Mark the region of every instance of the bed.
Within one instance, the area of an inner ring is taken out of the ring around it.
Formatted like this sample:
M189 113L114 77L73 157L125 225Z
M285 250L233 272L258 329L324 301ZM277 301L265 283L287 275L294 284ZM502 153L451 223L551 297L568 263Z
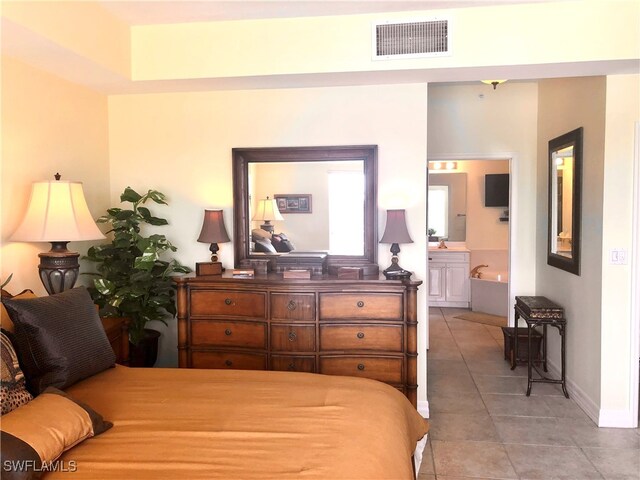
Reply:
M179 369L139 369L114 365L63 388L65 394L96 412L110 425L65 451L52 466L64 471L47 471L42 478L105 479L133 478L138 479L186 478L193 479L415 479L413 455L417 443L427 433L428 425L402 393L388 385L368 379L303 373L260 371ZM3 417L3 461L5 456L4 429L11 416L47 397L46 391L37 398Z

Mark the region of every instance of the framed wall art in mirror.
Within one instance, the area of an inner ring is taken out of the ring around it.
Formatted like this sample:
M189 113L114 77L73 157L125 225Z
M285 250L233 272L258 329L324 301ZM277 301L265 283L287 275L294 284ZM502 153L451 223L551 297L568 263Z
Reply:
M548 224L548 245L547 264L580 276L581 191L582 179L583 131L581 127L549 141L548 158L549 179L548 188L549 199Z
M377 274L377 146L328 146L319 147L234 148L232 152L233 163L234 213L234 250L236 267L255 259L268 259L272 265L281 267L295 256L326 254L326 270L330 273L340 266L359 266L365 275ZM274 221L274 235L283 234L291 244L287 252L264 250L263 239L258 239L260 225L252 220L256 202L268 197L275 198L282 219ZM305 192L305 194L280 194L284 192Z

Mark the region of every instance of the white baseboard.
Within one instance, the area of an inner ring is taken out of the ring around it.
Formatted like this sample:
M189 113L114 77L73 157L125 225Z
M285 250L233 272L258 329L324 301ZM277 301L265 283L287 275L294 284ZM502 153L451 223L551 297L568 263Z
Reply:
M568 376L566 379L566 387L571 399L573 399L584 412L597 424L598 424L600 410L597 404L574 382ZM548 360L548 368L550 376L554 378L561 378L560 368L550 360Z
M417 409L420 414L425 418L429 418L429 402L427 401L418 401L417 404Z
M580 407L599 427L622 428L634 428L638 427L638 419L634 417L633 409L627 410L610 410L600 409L596 403L581 389L569 378L566 379L567 389L570 396ZM548 365L549 372L553 378L560 378L560 370L556 364L549 360Z
M628 428L638 428L638 418L634 416L634 412L627 410L608 410L602 409L600 412L600 416L598 424L599 427Z

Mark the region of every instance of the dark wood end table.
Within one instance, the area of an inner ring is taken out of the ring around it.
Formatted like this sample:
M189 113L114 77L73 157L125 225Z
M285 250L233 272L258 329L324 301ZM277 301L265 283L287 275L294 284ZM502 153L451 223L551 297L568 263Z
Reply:
M515 325L517 329L519 317L523 319L527 326L528 355L527 359L528 377L528 383L526 395L530 395L533 383L550 383L561 384L565 398L570 398L566 388L566 377L565 373L566 361L565 357L566 341L566 321L563 308L545 297L537 296L516 296L515 313ZM555 379L545 376L534 363L532 346L533 332L536 326L542 326L542 342L544 371L547 372L547 327L552 326L558 329L561 339L561 379ZM514 344L514 357L518 359L518 343L517 340ZM533 369L535 369L540 378L533 378ZM511 369L516 368L513 363Z

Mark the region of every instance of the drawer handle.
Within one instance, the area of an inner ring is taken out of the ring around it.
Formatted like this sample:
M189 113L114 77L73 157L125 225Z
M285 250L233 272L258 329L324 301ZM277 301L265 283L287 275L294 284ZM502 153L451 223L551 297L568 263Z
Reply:
M357 334L357 338L362 339L366 336L365 335L363 332L358 332Z
M226 298L224 302L226 305L230 305L232 304L232 300L228 298L227 299Z
M357 303L357 307L361 308L364 307L365 303L362 301L358 301Z
M290 300L287 305L288 310L291 311L295 310L297 306L295 302L292 300Z
M232 366L233 362L230 360L226 360L225 363L225 365L229 367Z
M288 366L288 370L291 371L295 371L296 369L296 367L294 363L290 363Z
M296 333L292 331L293 332L289 332L288 337L289 341L295 341L297 337L297 335Z
M229 329L225 329L225 335L230 336L232 333L233 332Z
M365 370L365 365L361 363L357 365L357 369L361 371Z

